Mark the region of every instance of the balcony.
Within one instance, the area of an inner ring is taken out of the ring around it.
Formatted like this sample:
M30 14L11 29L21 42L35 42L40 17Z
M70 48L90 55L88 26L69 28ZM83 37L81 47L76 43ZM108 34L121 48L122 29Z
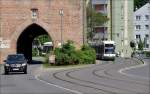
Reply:
M93 40L102 40L107 38L107 27L95 27Z
M107 14L107 4L97 4L93 5L93 8L98 12L100 12L104 14Z
M108 4L108 0L92 0L92 4Z

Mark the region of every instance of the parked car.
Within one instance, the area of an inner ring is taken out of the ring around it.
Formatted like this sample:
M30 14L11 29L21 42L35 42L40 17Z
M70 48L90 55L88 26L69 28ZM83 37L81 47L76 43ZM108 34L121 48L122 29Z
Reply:
M27 74L27 61L24 56L23 54L10 54L12 55L8 55L6 60L4 60L5 64L4 63L4 68L5 74L9 74L9 72L25 72L23 73Z

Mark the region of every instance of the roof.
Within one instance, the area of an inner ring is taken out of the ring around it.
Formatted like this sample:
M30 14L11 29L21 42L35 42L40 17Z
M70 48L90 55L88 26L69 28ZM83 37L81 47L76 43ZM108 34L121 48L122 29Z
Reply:
M104 44L115 44L115 42L113 41L103 41Z
M146 13L150 13L149 11L150 9L150 3L147 3L140 8L135 11L134 14L138 14L141 15Z
M44 45L47 46L53 46L53 43L51 42L45 42Z

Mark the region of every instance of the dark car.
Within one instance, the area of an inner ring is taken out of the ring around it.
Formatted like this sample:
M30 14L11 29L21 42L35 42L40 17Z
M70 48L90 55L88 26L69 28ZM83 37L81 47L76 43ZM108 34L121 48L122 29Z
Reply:
M27 61L24 56L23 54L11 54L13 55L8 55L7 58L7 60L4 60L5 64L4 63L4 68L5 74L9 74L9 72L25 72L23 73L27 74Z

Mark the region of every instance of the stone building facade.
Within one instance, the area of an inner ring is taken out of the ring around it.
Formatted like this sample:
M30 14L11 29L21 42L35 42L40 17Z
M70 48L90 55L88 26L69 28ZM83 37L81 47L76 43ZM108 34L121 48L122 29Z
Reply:
M30 51L28 54L32 55L31 54L31 45L32 39L39 35L46 33L51 37L55 48L56 48L61 41L61 32L62 30L63 41L72 40L75 44L78 49L83 43L83 32L84 28L83 24L83 0L0 0L0 64L5 59L8 54L17 53L17 51L19 47L26 51ZM63 16L59 13L63 11ZM22 38L19 37L22 36ZM22 39L21 41L19 40ZM17 42L20 41L19 43Z

